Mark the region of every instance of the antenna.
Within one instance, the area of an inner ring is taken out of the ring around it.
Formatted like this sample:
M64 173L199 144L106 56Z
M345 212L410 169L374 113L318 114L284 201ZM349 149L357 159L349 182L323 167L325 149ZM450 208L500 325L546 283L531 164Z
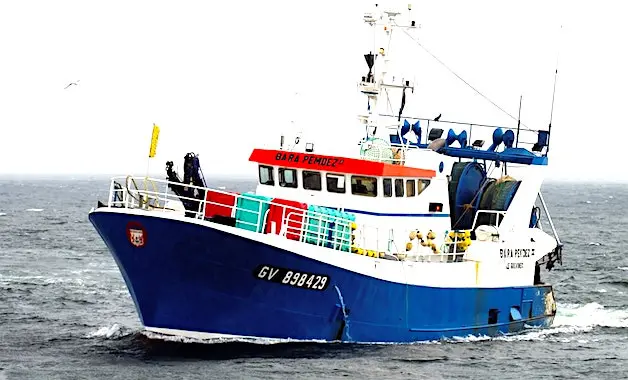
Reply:
M522 95L520 95L520 99L518 115L517 124L517 131L515 143L515 147L518 147L519 134L520 130L521 118L520 119L521 114L522 100Z
M562 34L562 25L560 26L559 45L557 51L556 63L555 68L555 72L553 88L552 97L550 116L549 125L548 127L547 146L545 155L547 156L550 147L549 143L551 136L551 132L553 116L553 112L555 99L555 95L557 79L558 67L560 48L560 38Z

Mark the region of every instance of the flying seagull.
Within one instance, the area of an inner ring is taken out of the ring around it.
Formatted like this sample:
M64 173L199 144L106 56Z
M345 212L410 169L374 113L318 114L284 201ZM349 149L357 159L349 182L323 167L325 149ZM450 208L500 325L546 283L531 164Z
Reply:
M67 85L64 89L66 89L70 87L72 85L78 85L78 84L80 81L80 79L75 82L72 82Z

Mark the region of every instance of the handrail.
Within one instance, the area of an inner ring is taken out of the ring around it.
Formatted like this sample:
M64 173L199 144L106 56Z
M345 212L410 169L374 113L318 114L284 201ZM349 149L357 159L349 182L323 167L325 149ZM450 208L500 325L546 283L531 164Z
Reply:
M151 179L152 181L166 186L165 192L158 191L124 188L115 190L113 184L116 180L127 179L130 177L113 177L111 183L108 207L123 206L129 208L138 208L165 211L173 211L173 209L167 207L168 201L182 200L198 202L199 204L198 209L193 212L193 218L200 219L204 219L206 209L208 204L231 208L233 216L237 209L241 212L255 215L256 222L251 222L239 219L238 223L255 227L255 231L265 231L268 220L269 209L262 214L262 210L265 204L278 206L289 211L301 213L310 218L314 217L318 219L319 223L332 219L336 223L344 223L348 225L353 221L320 213L309 210L304 210L288 205L284 205L276 202L257 199L246 194L239 194L236 196L247 199L257 201L258 205L257 211L237 207L237 204L229 205L212 201L206 199L208 191L230 195L235 195L234 193L216 189L212 189L191 185L186 185L159 179ZM198 189L204 198L200 199L190 197L178 196L172 193L168 195L169 184L184 186L196 189ZM117 192L122 192L124 201L113 201L113 195ZM330 228L324 227L325 231L320 233L320 237L323 237L323 233L329 233ZM338 243L339 239L334 237L333 241L325 241L325 243ZM350 243L350 239L342 238L341 243ZM136 194L129 197L124 196L130 193Z
M435 120L432 118L417 117L409 116L402 116L402 118L412 120L417 120L436 123L452 124L470 126L475 126L489 128L505 128L504 126L484 124L480 123L467 122L446 120ZM533 132L546 131L542 129L535 129L524 127L520 127L520 130ZM397 118L399 115L385 114L379 114L379 116L386 117L393 117Z
M475 230L475 228L479 226L476 225L478 217L481 214L494 214L498 216L496 222L495 227L499 227L500 223L503 218L507 213L507 211L493 210L477 210L476 214L475 214L471 230ZM498 217L501 216L502 218Z
M403 116L404 119L413 120L418 120L427 122L425 136L429 136L430 126L431 123L446 124L450 124L463 126L467 129L469 134L468 139L470 145L472 143L473 127L479 127L488 129L491 128L495 129L496 128L511 129L514 131L518 127L508 127L478 123L466 122L447 120L435 120L432 118L417 117L409 116ZM520 126L518 128L520 132L529 133L549 132L547 129L536 129ZM517 145L524 144L533 147L537 142L533 142L523 141L518 137L516 143ZM400 124L396 124L383 127L390 129L398 129ZM397 119L398 115L386 114L378 114L382 117L393 117ZM447 133L446 129L444 133Z
M261 233L269 233L294 240L295 235L298 241L325 247L338 251L351 252L354 245L366 250L404 257L409 252L391 252L388 246L380 247L380 232L388 229L362 224L355 224L356 229L352 230L353 221L337 216L316 212L279 203L271 200L259 199L249 195L191 185L182 184L160 179L146 179L153 182L153 190L132 189L124 186L118 189L114 187L114 183L121 180L128 180L129 177L113 177L111 181L108 207L117 207L136 208L161 212L184 212L171 207L171 201L192 201L200 203L194 211L186 210L187 215L196 219L205 219L205 212L209 204L232 209L230 214L233 218L237 212L253 214L252 218L245 220L238 219L237 224L243 227L247 226L252 230ZM238 197L258 202L257 211L239 207L237 201L232 204L225 204L206 199L209 191ZM445 260L449 261L449 257L460 256L464 252L423 253L417 252L412 254L413 258L437 262ZM280 231L269 230L269 221L270 205L275 205L284 210L281 220L281 227ZM200 199L190 197L178 196L168 188L170 184L197 189L201 195ZM263 213L265 203L269 206ZM113 197L119 192L123 196ZM165 189L159 190L163 185Z

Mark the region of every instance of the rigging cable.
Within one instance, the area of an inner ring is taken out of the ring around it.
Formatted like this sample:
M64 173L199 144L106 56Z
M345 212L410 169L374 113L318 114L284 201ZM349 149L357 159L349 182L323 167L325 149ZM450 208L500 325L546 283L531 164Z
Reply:
M554 76L554 80L551 106L550 117L548 129L548 136L546 154L547 156L549 149L549 141L552 125L553 115L555 96L557 78L558 70L559 57L560 51L560 47L562 40L562 26L561 24L559 34L559 39L557 51L555 70Z
M450 72L464 83L474 91L501 111L516 121L518 119L509 113L474 87L459 75L450 68L430 51L425 47L415 38L406 30L402 28L403 32L413 41L420 47L431 56L439 63L443 66ZM525 124L521 123L524 127L528 127ZM396 22L395 25L400 26L396 24Z

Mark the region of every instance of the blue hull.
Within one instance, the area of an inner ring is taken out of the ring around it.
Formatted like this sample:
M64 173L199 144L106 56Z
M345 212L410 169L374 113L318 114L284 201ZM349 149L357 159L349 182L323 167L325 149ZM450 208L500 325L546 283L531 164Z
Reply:
M437 288L399 284L369 277L206 226L158 217L108 212L96 210L88 216L114 257L134 301L141 321L147 327L244 336L289 339L366 342L409 342L471 335L494 335L519 331L526 325L551 326L555 312L546 313L545 295L552 292L551 286L492 288ZM127 231L128 223L136 223L144 228L144 246L138 247L131 244ZM305 274L295 279L297 272Z

